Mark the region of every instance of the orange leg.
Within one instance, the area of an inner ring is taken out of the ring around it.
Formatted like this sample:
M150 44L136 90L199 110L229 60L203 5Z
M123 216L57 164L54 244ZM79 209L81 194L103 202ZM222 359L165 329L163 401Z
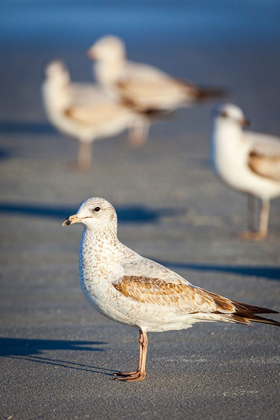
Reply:
M129 130L128 139L129 144L135 147L138 147L143 145L147 143L148 137L149 132L150 124L149 120L145 119L146 120L139 121Z
M259 239L265 239L268 233L268 229L269 215L270 205L269 201L267 201L263 200L262 205L261 213L260 218L259 237Z
M115 379L119 381L134 382L139 381L144 379L146 374L145 368L147 351L148 345L148 341L147 334L141 330L139 330L139 358L137 371L129 372L119 372L113 375L117 377Z
M238 235L240 239L259 241L265 239L267 235L268 231L269 211L269 201L262 200L262 207L260 216L260 220L259 231L257 232L250 230L243 232Z
M254 196L250 195L248 197L248 231L254 232L255 230L255 217L256 203L256 199Z
M119 372L114 375L117 376L133 376L139 373L141 368L142 356L142 349L143 337L143 333L140 329L139 331L139 352L138 367L136 371L126 372Z
M86 171L90 169L92 160L92 147L93 147L92 143L80 141L78 143L78 150L77 165L77 169L80 171Z

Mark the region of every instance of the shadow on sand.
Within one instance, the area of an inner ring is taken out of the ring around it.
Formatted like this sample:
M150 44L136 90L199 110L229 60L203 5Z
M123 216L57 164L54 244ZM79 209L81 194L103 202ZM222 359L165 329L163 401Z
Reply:
M100 346L107 343L102 342L86 341L55 340L28 339L16 338L8 338L0 337L0 356L27 356L40 354L44 351L55 350L65 350L94 351L103 351L104 349Z
M173 262L169 261L160 261L156 260L160 263L167 266L172 269L183 269L199 271L218 272L222 272L239 275L261 277L273 280L280 280L280 267L262 266L234 266L210 264ZM32 204L20 203L14 204L2 202L0 205L0 214L19 215L29 216L41 218L44 217L57 219L62 223L64 219L70 215L75 214L77 210L77 206L70 206L60 207ZM141 206L132 206L128 207L116 207L119 223L123 224L134 223L144 224L147 223L158 223L161 217L172 217L182 215L186 213L186 209L173 209L169 208L151 209Z
M71 207L73 206L58 207L52 206L22 203L12 204L10 203L0 202L0 213L4 213L12 215L23 215L35 217L45 217L58 219L62 221L68 216L76 213L78 205ZM166 209L150 209L143 206L131 206L127 207L117 207L116 209L118 216L118 221L121 223L157 223L161 217L168 216L174 216L186 213L186 211L182 209L180 210L164 208Z
M4 160L9 159L12 155L11 151L1 147L0 150L0 160Z
M0 356L15 359L26 360L32 362L50 365L63 367L63 368L79 370L111 376L113 372L111 369L78 363L72 361L53 358L43 356L44 352L64 350L69 351L86 351L90 352L103 351L105 350L101 347L106 342L82 341L56 340L28 339L16 338L8 338L0 337Z
M171 269L182 269L206 272L221 272L239 275L249 276L260 277L266 278L272 280L280 280L280 267L258 266L238 266L218 265L212 264L214 265L195 263L184 263L165 261L160 261L156 261L166 266Z
M0 121L0 134L8 134L39 135L37 134L44 135L50 135L57 134L57 131L50 124L46 123L23 122L6 122Z

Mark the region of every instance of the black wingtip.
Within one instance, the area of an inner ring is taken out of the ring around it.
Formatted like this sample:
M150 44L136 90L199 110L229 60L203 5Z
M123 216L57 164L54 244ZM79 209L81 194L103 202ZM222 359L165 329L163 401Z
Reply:
M203 100L224 98L230 95L230 93L228 89L222 88L216 88L200 87L196 94L196 100L199 101L203 101Z
M234 305L236 309L236 314L243 316L251 315L252 314L256 315L257 314L261 314L265 313L270 314L278 314L279 312L268 308L256 306L245 303L239 302L232 300L232 302Z
M248 317L249 321L260 323L268 324L280 327L280 322L270 319L262 317L255 315L256 316Z

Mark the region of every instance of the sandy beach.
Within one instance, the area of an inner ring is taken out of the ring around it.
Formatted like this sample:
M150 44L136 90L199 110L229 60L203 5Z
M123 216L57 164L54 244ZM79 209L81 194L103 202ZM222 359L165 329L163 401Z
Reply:
M263 242L242 242L234 236L247 226L247 198L223 185L214 174L209 161L209 141L213 103L190 109L180 110L163 122L153 125L147 146L137 149L127 146L126 134L94 143L93 164L90 172L81 174L69 169L76 156L76 141L58 133L49 125L42 106L40 89L44 67L50 59L60 57L66 61L75 80L91 80L91 64L86 58L83 51L94 41L84 37L79 45L46 42L2 45L0 125L1 226L1 264L2 268L0 306L1 419L25 420L30 419L163 419L277 419L279 415L279 329L265 325L244 326L224 324L200 324L187 331L150 334L146 381L136 384L116 383L110 375L116 370L133 369L137 354L137 330L112 322L94 311L86 301L80 289L78 275L78 249L82 229L80 225L67 229L61 226L64 219L75 212L79 203L87 197L101 196L113 203L119 215L119 239L141 254L167 265L196 285L239 301L280 310L280 199L274 200L272 204L268 239ZM154 42L140 44L129 39L128 51L131 59L156 65L179 78L187 78L201 84L225 86L231 91L230 101L240 105L253 124L254 130L280 136L279 97L280 38L262 43L252 40L249 33L244 43L195 42L180 38L180 42L159 42L159 35Z

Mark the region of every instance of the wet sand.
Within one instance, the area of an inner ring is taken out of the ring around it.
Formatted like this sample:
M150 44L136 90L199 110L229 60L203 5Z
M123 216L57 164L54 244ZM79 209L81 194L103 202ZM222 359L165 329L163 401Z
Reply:
M141 254L161 262L178 272L194 284L237 300L279 310L280 284L279 252L280 234L280 200L273 200L269 236L265 242L254 243L239 241L234 235L246 227L247 197L230 190L218 181L210 166L208 154L212 104L179 111L165 122L152 127L148 145L137 150L126 145L126 133L115 138L97 142L94 146L93 167L89 173L81 174L69 170L69 164L76 158L76 142L59 134L48 124L41 105L40 88L44 66L53 56L53 50L36 48L6 51L1 70L1 83L0 162L2 198L0 202L2 250L0 353L1 359L1 418L6 419L144 419L201 419L276 419L279 415L279 329L265 325L250 327L225 324L200 324L187 331L150 334L146 381L136 384L117 383L112 380L112 371L134 369L137 359L137 331L106 319L93 310L82 295L78 279L78 249L82 227L61 228L62 220L74 212L81 201L89 196L102 196L114 204L119 216L119 237L126 244ZM280 92L279 73L280 56L277 48L228 48L215 46L146 46L136 51L130 46L130 56L134 59L153 63L179 77L186 77L199 83L228 86L232 94L230 100L241 105L257 130L280 135L279 103ZM90 66L79 49L57 49L55 55L66 60L76 80L90 79Z

